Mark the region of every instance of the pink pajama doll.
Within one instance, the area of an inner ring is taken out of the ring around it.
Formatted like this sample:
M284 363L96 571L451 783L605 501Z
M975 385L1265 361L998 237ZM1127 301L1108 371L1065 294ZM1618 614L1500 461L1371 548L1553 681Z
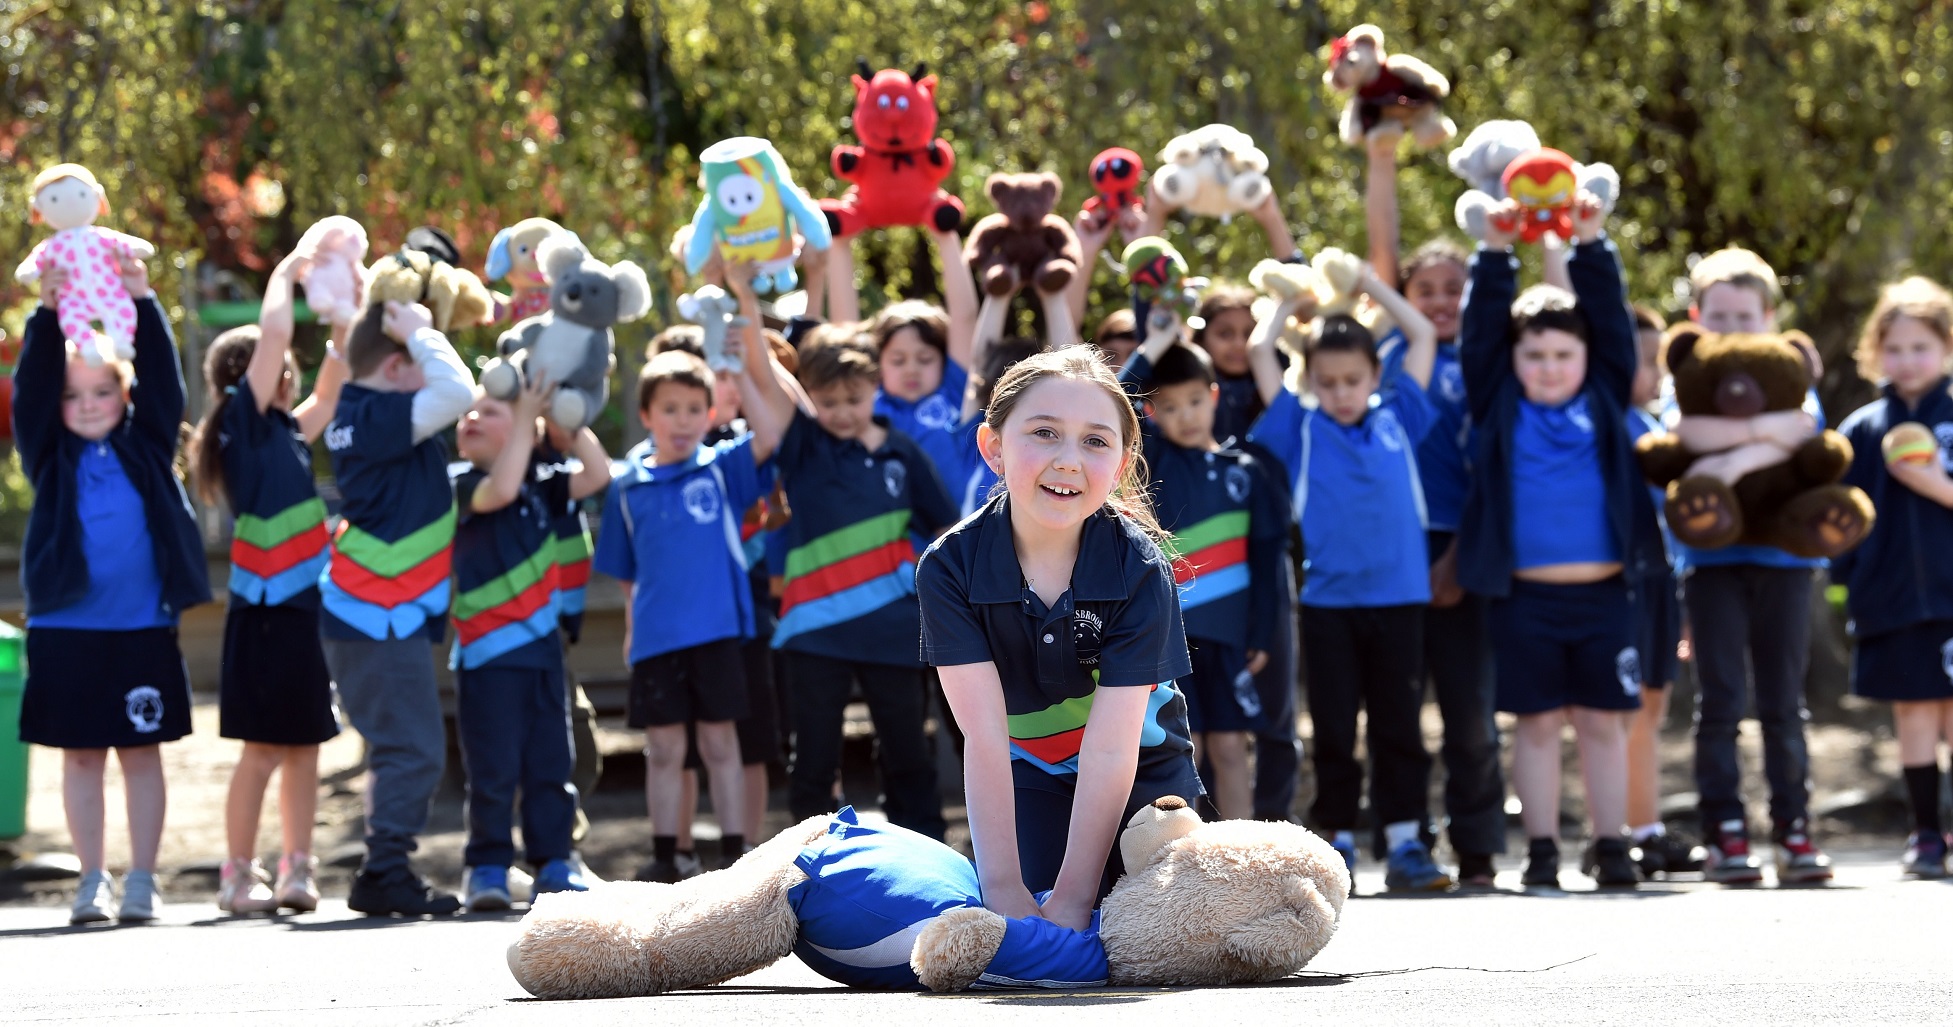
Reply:
M352 218L333 214L313 224L298 242L297 252L309 255L310 263L301 273L300 283L305 289L307 303L323 322L335 326L350 324L362 309L363 262L368 248L367 236L362 226Z
M120 278L120 260L124 257L146 259L155 255L155 246L144 240L93 225L96 218L108 211L105 191L91 172L78 164L59 164L40 173L32 183L32 221L50 224L56 233L36 246L16 269L16 278L23 283L35 283L48 268L57 267L66 272L68 283L58 299L57 316L63 334L87 363L98 367L111 358L132 359L136 314L134 304Z

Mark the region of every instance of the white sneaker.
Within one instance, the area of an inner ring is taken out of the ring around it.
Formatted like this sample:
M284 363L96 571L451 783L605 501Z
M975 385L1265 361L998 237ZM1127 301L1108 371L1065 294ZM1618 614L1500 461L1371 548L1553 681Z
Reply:
M125 877L121 902L117 917L119 921L132 922L150 921L156 919L155 909L158 904L156 880L152 871L131 870Z
M114 900L113 879L107 872L99 870L85 874L80 880L76 897L71 908L71 925L105 922L111 919L109 908Z
M507 888L512 902L530 902L533 898L534 878L520 867L511 866L508 871Z
M291 853L281 857L275 892L277 901L280 906L299 912L311 912L317 909L320 899L315 875L317 860L308 853Z
M226 861L221 870L220 887L216 902L219 910L230 913L254 913L275 911L280 905L269 886L269 877L256 859L231 859Z

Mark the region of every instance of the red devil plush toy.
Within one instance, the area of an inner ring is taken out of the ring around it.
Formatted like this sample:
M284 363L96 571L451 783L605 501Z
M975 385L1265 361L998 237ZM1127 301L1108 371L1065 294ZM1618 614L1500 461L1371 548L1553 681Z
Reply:
M933 137L939 119L934 98L937 79L919 64L913 76L891 68L872 73L865 62L860 62L860 74L851 78L857 95L851 122L861 146L836 146L831 155L835 175L852 186L841 199L819 202L834 237L848 237L868 229L895 226L930 226L939 231L953 231L961 224L963 204L940 187L954 166L954 155L947 141Z
M1103 151L1093 159L1090 170L1091 181L1096 195L1086 200L1080 214L1094 225L1101 226L1120 215L1128 208L1139 209L1141 205L1140 183L1145 169L1138 154L1130 149L1115 147Z

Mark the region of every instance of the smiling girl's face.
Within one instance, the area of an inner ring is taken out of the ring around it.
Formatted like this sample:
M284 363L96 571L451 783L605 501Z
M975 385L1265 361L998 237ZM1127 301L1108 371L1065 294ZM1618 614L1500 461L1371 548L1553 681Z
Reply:
M1053 374L1029 386L1017 400L999 432L984 424L979 430L979 445L989 466L1004 480L1013 505L1013 518L1027 517L1038 526L1054 532L1074 528L1104 505L1119 481L1128 459L1127 442L1122 433L1123 416L1104 386L1088 381Z
M106 437L121 421L128 403L127 393L118 369L111 365L91 366L77 356L68 359L61 404L63 425L70 431L88 441L98 441Z

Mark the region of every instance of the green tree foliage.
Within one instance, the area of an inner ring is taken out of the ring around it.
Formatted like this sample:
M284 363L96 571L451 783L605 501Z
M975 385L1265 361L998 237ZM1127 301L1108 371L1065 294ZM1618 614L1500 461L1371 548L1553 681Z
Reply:
M1326 42L1360 20L1383 26L1390 48L1420 55L1453 80L1448 111L1464 130L1493 116L1530 119L1550 145L1620 168L1625 190L1615 222L1636 297L1682 312L1675 285L1693 256L1732 242L1757 248L1788 280L1792 321L1817 335L1828 359L1826 398L1843 407L1865 395L1844 352L1879 282L1909 271L1953 279L1953 80L1953 10L1945 0L1701 3L1684 0L1393 0L1381 3L1194 0L573 0L547 5L449 0L120 0L116 3L0 0L0 156L8 159L4 205L18 213L35 169L64 158L93 166L112 193L110 225L154 239L172 259L157 277L178 305L212 280L182 278L198 267L258 276L314 217L340 211L362 218L381 247L424 220L447 226L476 261L496 226L539 212L573 224L606 260L628 256L671 269L665 245L696 204L694 153L724 135L771 137L816 196L836 193L826 154L847 135L854 58L906 68L925 60L941 78L942 132L959 154L950 187L983 214L982 179L993 170L1053 169L1069 180L1065 211L1085 198L1084 169L1099 148L1125 144L1150 157L1170 136L1212 120L1243 127L1269 152L1285 209L1304 247L1362 247L1361 155L1333 137L1339 101L1320 86ZM1401 184L1405 244L1452 231L1450 208L1462 187L1435 153L1407 158ZM934 268L915 233L891 232L858 246L871 297L930 291ZM1183 223L1172 230L1207 275L1239 278L1267 249L1254 224ZM0 218L0 252L23 253L37 233L18 218ZM1116 284L1100 274L1098 308L1118 302ZM18 305L27 295L6 282L0 305Z

